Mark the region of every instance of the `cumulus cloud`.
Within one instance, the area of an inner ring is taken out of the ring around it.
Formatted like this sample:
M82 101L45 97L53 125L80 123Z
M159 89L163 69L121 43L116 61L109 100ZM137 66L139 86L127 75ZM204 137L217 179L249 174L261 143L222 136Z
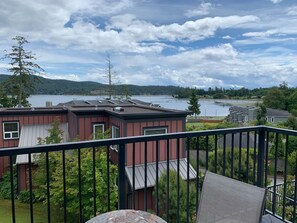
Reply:
M278 4L284 0L269 0L274 4Z
M214 7L212 3L208 2L202 2L199 6L198 8L194 9L193 9L186 11L185 16L189 17L190 19L190 17L201 16L208 15L211 9Z
M289 7L286 9L287 15L292 16L296 16L297 14L297 6L296 5L294 6Z

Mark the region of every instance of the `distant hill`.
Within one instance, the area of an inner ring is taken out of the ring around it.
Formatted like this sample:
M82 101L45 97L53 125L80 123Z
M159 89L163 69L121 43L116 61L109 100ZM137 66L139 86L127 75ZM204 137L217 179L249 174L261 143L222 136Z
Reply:
M65 80L56 80L39 77L40 81L35 83L35 92L32 94L37 94L68 95L75 94L82 95L106 95L107 93L108 85L90 81L83 81L81 82ZM114 95L121 95L125 92L125 88L128 89L130 95L172 95L179 91L183 90L185 88L174 86L149 86L127 85L114 85ZM8 78L11 75L0 74L0 83Z

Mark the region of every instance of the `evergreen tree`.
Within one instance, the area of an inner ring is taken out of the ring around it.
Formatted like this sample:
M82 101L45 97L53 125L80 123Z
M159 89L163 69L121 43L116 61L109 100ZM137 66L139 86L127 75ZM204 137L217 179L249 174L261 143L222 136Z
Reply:
M196 119L197 115L199 115L201 111L200 110L200 105L198 100L197 93L196 89L192 90L191 96L190 96L188 104L189 104L188 109L188 110L193 112L195 116Z
M17 36L12 39L18 43L12 46L11 52L6 54L4 57L10 59L10 63L11 67L7 70L12 73L12 76L6 80L4 84L8 94L13 97L15 96L17 100L17 106L19 107L23 106L25 107L29 106L27 99L30 95L30 94L34 89L34 82L37 78L34 74L43 70L39 65L33 62L36 59L31 51L27 51L23 48L25 44L29 43L23 36Z
M262 104L259 107L258 111L257 109L257 117L256 115L257 123L255 124L260 125L265 125L266 123L266 119L267 111L266 107Z

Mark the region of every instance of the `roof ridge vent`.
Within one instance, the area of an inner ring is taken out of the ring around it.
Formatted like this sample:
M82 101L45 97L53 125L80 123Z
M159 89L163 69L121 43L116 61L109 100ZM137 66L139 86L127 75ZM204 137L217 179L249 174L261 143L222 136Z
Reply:
M113 111L120 112L124 111L124 108L122 107L118 106L116 107L115 108L114 106Z

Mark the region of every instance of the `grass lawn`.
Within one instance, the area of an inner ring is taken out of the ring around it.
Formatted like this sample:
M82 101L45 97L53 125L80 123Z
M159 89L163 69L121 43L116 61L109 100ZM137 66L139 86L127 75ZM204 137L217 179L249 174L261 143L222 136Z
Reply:
M208 123L198 122L194 122L192 123L186 123L186 127L189 127L194 126L196 129L203 130L207 129L212 128L218 125L218 123Z
M15 199L16 222L23 223L30 223L30 205L28 204L23 204L16 200ZM0 223L8 223L12 222L11 204L10 200L0 199ZM36 203L33 206L34 223L40 223L47 222L47 206L40 203ZM61 222L57 219L61 217L60 215L56 213L52 213L52 222Z

